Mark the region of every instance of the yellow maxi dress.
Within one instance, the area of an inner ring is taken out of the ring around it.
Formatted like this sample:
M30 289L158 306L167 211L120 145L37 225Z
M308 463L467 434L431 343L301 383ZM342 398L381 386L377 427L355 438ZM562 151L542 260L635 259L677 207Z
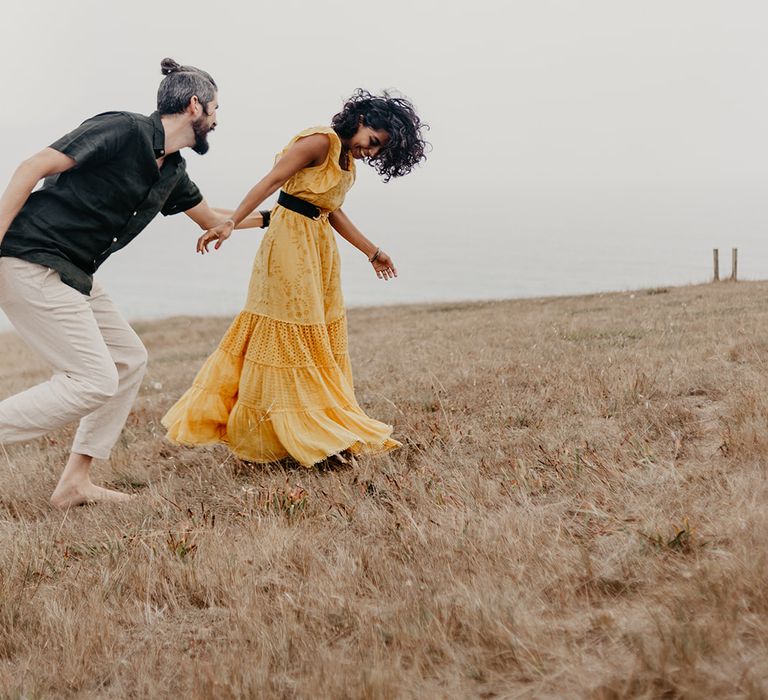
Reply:
M340 283L340 262L334 234L326 214L340 207L355 178L353 158L346 171L340 167L341 142L331 127L315 127L299 133L288 145L311 134L328 134L331 146L325 163L300 170L283 186L284 191L317 205L324 214L315 221L278 205L273 209L269 227L256 254L245 307L234 320L214 353L206 360L190 388L162 419L170 440L191 445L225 443L235 455L249 461L266 463L290 456L307 467L341 451L382 452L400 445L391 438L392 427L366 416L355 399L347 341L346 318Z

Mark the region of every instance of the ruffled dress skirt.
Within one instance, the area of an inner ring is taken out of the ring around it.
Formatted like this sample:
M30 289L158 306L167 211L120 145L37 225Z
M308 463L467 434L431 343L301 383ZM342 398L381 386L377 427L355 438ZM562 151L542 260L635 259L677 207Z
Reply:
M193 385L162 419L171 441L191 445L223 443L236 455L244 460L262 463L275 461L290 456L304 466L310 466L342 451L378 453L397 447L399 443L391 439L392 427L368 417L355 401L349 358L346 348L346 319L342 317L325 326L290 324L243 310L235 319L214 353L208 358L195 379Z

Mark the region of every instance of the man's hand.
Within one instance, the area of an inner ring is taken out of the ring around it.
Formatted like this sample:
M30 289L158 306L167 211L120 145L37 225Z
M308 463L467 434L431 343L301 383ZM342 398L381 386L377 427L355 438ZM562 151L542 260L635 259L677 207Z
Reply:
M397 277L397 272L393 262L389 255L380 249L377 256L376 260L371 263L379 279L387 280L391 278Z
M196 252L203 254L209 252L208 245L215 240L214 249L219 249L222 244L231 234L234 229L234 223L230 218L220 224L208 230L198 239L197 243Z

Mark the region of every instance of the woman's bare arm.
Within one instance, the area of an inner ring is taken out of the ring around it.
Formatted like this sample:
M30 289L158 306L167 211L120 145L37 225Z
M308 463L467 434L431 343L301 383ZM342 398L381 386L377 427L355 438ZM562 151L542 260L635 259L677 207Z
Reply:
M185 214L191 218L201 229L206 230L214 227L233 215L233 210L212 207L204 200L194 207L185 211ZM262 215L257 212L245 218L236 228L241 229L246 228L261 227L263 223Z
M368 239L364 235L340 208L328 215L330 224L341 236L364 254L372 265L378 277L386 280L397 276L397 271L390 257Z
M235 226L236 230L258 227L263 227L263 215L259 212L253 212ZM213 207L212 210L219 218L217 223L224 219L231 218L234 213L234 209L228 209Z
M245 219L263 201L279 189L290 177L303 168L321 164L326 160L330 147L329 138L322 134L314 134L301 139L293 144L267 175L251 188L232 215L224 222L210 229L198 240L197 251L201 253L208 252L208 245L215 240L214 249L218 249L229 236L234 228Z

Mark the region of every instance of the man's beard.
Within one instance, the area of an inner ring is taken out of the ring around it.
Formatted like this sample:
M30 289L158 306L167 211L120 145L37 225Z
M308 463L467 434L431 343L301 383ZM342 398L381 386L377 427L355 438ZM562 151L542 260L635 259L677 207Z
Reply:
M212 128L206 125L204 117L201 117L198 121L192 122L192 126L195 137L195 141L192 147L192 150L201 155L205 154L209 149L210 145L208 142L207 137Z

